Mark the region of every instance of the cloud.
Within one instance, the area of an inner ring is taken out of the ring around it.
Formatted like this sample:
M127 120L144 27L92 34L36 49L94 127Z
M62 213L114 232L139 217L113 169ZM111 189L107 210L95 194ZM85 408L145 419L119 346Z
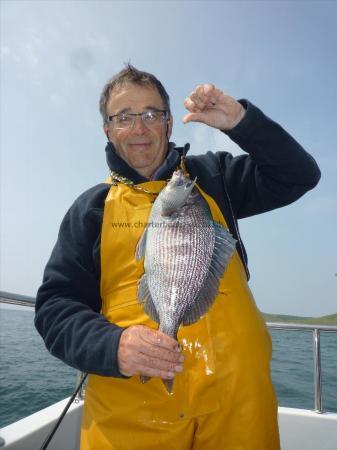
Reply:
M30 43L26 43L23 47L23 53L26 61L30 66L34 68L39 64L40 58L39 52L34 43L32 42Z
M50 100L52 105L56 108L59 109L63 108L66 104L65 98L62 96L56 93L52 93L50 96Z
M17 64L20 64L22 60L22 58L8 46L6 45L2 45L1 48L0 55L1 53L1 60L2 60L6 59L11 60Z
M22 28L20 36L10 36L8 32L5 37L8 42L4 45L1 46L1 58L7 58L16 64L26 67L37 68L41 59L41 53L45 50L46 46L39 36L38 31L35 27L29 27L25 28Z
M337 211L337 197L329 196L317 196L319 197L312 198L303 205L301 210L308 213L317 215L321 214L322 215L336 215Z
M87 47L79 47L71 50L69 57L70 61L70 65L72 69L79 73L83 74L83 72L87 72L94 64L94 51Z
M4 45L5 46L1 46L0 53L1 51L1 56L6 57L8 55L9 55L10 52L9 47Z
M322 171L334 171L334 173L337 169L337 157L335 153L330 153L332 154L327 154L323 155L321 154L317 156L316 157L317 162L320 167Z

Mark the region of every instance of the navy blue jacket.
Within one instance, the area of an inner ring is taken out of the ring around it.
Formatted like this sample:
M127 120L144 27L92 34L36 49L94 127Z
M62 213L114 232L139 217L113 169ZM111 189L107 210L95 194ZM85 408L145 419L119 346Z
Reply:
M104 204L110 185L102 183L83 193L73 204L63 219L57 241L45 270L42 284L37 294L35 324L49 351L69 365L85 372L99 375L121 377L117 363L117 353L120 336L123 329L109 322L100 313L101 306L100 289L100 241ZM290 204L316 185L320 178L320 171L314 159L279 125L264 115L262 111L246 100L240 100L247 111L240 123L226 134L248 154L235 157L226 152L208 153L204 155L187 157L186 166L192 178L197 176L199 186L217 202L234 237L238 240L237 249L248 273L246 254L239 235L237 220ZM116 154L112 145L108 144L106 150L109 168L137 183L147 181ZM172 163L160 174L160 179L168 179L177 165ZM182 147L178 152L183 153Z

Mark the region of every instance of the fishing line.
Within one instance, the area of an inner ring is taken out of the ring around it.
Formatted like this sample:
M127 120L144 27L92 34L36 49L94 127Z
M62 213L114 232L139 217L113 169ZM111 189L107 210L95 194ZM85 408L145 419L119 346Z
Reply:
M47 437L43 444L40 448L39 450L46 450L50 442L62 421L68 410L71 405L75 399L79 391L86 379L88 375L89 374L85 374L84 376L77 387L75 391L69 400L67 404L61 414L57 422L52 430Z
M226 142L226 138L223 132L220 130L213 127L208 127L210 133L211 139L211 144L212 146L211 151L214 153L218 151L229 151L226 148L228 143ZM221 147L218 141L217 143L216 136L220 136L224 138L221 145Z

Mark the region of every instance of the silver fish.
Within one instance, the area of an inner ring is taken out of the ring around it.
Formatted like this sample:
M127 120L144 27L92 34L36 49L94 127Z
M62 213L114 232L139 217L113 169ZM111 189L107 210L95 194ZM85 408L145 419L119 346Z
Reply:
M144 257L144 274L139 281L138 288L138 301L144 304L144 310L151 318L159 324L159 330L176 339L180 324L189 325L198 321L209 309L213 303L218 291L219 281L223 274L234 251L236 241L229 232L220 225L214 222L208 205L195 186L195 181L191 181L181 170L177 170L173 174L171 179L159 194L154 203L149 217L149 221L136 249L136 259L139 260ZM173 385L173 380L163 380L168 392L172 393ZM148 381L148 377L142 377L143 382Z

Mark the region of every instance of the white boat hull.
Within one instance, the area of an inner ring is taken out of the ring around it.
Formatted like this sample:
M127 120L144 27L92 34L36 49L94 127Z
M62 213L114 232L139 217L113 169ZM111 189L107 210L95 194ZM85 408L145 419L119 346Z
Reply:
M279 407L279 421L282 450L337 450L337 413L328 413L318 414L309 410ZM38 450L60 415L69 400L65 399L55 404L2 429L0 435L4 441L4 445L0 446L0 450ZM48 447L48 450L78 450L83 401L81 401L72 405Z

